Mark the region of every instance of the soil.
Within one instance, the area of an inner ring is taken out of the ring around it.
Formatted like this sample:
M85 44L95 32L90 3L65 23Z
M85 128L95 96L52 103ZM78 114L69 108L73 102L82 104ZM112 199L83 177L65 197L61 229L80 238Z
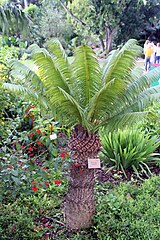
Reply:
M159 167L155 164L150 164L148 166L151 172L151 175L149 172L147 175L143 172L141 172L140 171L139 176L135 173L134 173L132 169L128 169L125 171L126 175L126 177L122 171L117 171L113 169L108 172L106 171L108 170L101 170L97 171L96 176L98 181L103 183L104 182L109 182L115 184L119 184L120 182L124 182L133 181L136 183L140 183L144 180L153 175L160 176L160 167Z

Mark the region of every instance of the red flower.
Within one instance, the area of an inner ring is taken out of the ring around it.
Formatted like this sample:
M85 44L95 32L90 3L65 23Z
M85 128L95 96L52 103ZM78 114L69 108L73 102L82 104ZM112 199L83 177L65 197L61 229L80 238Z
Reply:
M30 106L30 108L35 108L35 106Z
M23 165L23 162L19 161L19 164L22 165Z
M31 145L28 149L29 151L33 151L33 149Z
M44 235L43 238L47 239L49 236L48 235Z
M26 148L24 146L20 146L21 149Z
M34 192L38 191L38 188L35 186L33 186L32 189Z
M28 155L31 157L35 156L34 155L33 153Z
M33 137L34 135L34 133L29 134L30 137Z
M49 169L45 167L43 168L41 169L43 170L47 170Z
M82 165L78 163L77 163L73 165L76 167L80 167Z
M55 185L60 185L62 181L60 180L55 180L53 181Z
M42 132L40 131L42 130L38 129L35 131L39 134Z
M64 153L66 154L66 157L70 155L69 154L68 152Z
M49 182L45 182L45 185L48 186L49 186Z
M48 225L46 226L44 227L46 228L53 228L53 226Z
M39 141L36 143L40 146L44 145Z
M35 185L36 183L36 181L34 179L32 182L32 185Z
M63 158L67 157L68 155L69 157L69 153L67 152L61 152L60 156Z
M42 184L39 184L40 187L42 187Z
M26 114L26 117L29 117L29 114Z

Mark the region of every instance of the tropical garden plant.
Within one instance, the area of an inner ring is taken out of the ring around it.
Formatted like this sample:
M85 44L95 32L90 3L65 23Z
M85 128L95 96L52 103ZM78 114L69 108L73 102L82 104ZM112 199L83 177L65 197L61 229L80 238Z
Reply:
M154 163L158 162L158 157L156 153L154 153L159 145L159 139L155 136L150 137L150 135L145 133L146 132L139 130L136 126L133 128L129 128L121 130L109 132L110 133L106 134L102 131L101 135L100 133L101 139L102 149L100 154L103 161L105 167L109 166L111 170L114 168L118 170L123 172L126 177L126 171L132 169L136 173L139 178L140 176L140 172L147 176L151 174L149 169L148 164Z
M132 124L141 119L147 113L143 110L149 105L151 101L159 97L159 88L155 87L149 88L151 81L156 77L160 76L159 67L144 75L143 70L136 67L136 60L141 52L141 48L136 41L131 39L120 49L115 50L110 53L106 59L106 63L102 70L94 51L88 46L81 46L75 49L73 62L69 62L65 52L58 41L54 41L50 46L48 51L35 45L30 46L32 58L37 68L36 73L18 62L14 62L14 66L20 74L25 71L26 78L32 81L40 82L44 89L48 104L51 109L55 119L64 124L72 127L72 131L68 142L68 146L72 153L71 154L72 163L70 169L70 176L68 192L65 197L64 206L64 215L67 226L73 229L78 229L87 227L91 224L92 218L95 212L94 185L94 169L88 169L88 158L96 159L101 146L98 130L103 126L110 130ZM14 88L12 84L4 84L4 87L9 89L22 89L20 85ZM27 86L23 87L23 94L28 91Z

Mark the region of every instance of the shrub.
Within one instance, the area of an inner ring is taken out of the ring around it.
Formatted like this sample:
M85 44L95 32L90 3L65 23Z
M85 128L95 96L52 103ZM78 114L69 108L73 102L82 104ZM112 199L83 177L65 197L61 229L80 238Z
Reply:
M100 156L103 160L105 165L114 167L118 170L122 170L125 175L126 168L127 169L132 169L138 176L138 170L141 169L145 174L150 173L150 171L147 164L154 162L155 162L155 155L157 154L153 154L159 144L157 139L154 135L151 139L150 136L145 134L145 132L140 131L136 129L124 129L126 130L121 130L110 132L107 136L103 133L101 133L101 138L102 146L103 148L101 153Z
M55 193L49 196L46 194L43 195L25 197L27 196L22 196L15 201L14 203L10 204L6 204L0 205L0 235L2 240L10 239L15 240L24 240L22 239L28 240L32 239L36 240L45 239L45 236L56 228L56 224L55 224L57 220L61 220L59 215L62 215L59 208L60 201ZM48 225L43 223L43 219L47 219L48 216L52 216L53 221Z
M97 195L97 213L95 217L95 223L96 225L95 230L97 234L99 240L110 240L114 239L119 240L127 240L131 239L135 240L156 240L160 239L160 228L159 224L160 220L160 177L157 176L147 180L143 183L141 187L131 185L130 183L123 183L112 191L108 193L108 188L105 189L104 185L99 187L99 192Z
M154 106L152 106L147 109L149 113L147 115L144 120L140 125L139 123L139 128L141 128L148 134L152 137L155 136L160 140L160 103L158 102L157 102L152 105ZM160 152L160 144L157 149L158 152Z

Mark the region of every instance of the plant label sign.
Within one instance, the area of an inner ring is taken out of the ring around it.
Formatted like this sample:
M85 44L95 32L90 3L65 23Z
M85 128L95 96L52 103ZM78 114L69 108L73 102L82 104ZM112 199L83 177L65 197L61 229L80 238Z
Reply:
M57 134L54 134L50 135L50 140L54 140L57 139Z
M101 166L100 159L96 158L98 159L94 159L88 158L88 168L90 169L94 169L101 168Z

